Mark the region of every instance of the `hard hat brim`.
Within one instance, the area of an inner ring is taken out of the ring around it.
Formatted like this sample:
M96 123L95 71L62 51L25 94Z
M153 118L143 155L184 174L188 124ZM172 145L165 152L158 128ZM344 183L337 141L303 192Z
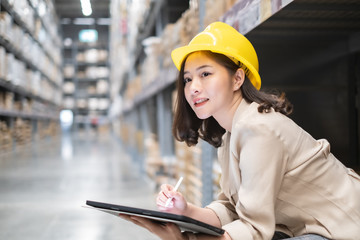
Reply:
M180 71L181 66L185 58L190 54L194 52L201 51L210 51L215 53L219 53L228 56L230 56L241 62L241 63L247 67L250 72L251 73L247 76L253 85L257 90L259 90L261 86L261 79L259 74L257 70L253 65L244 58L241 56L228 49L220 48L217 46L209 45L205 44L205 45L196 44L196 45L185 46L174 49L171 54L172 59L176 68Z

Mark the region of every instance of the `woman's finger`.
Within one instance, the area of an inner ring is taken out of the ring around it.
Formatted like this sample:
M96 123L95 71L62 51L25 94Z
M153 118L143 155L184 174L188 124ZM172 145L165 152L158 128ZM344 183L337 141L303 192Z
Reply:
M168 197L162 196L158 196L156 200L156 204L158 205L162 205L165 206L166 202L168 199Z
M172 185L166 184L162 184L161 186L161 190L166 193L167 192L172 191L174 187Z
M127 221L131 221L130 216L129 215L121 214L120 212L119 217L121 217L123 219Z
M137 218L129 215L122 214L119 214L119 218L120 217L123 219L131 222L142 227L146 227L142 225L141 226L141 221L138 220L141 218Z
M140 221L141 219L142 218L130 217L131 222L132 222L137 225L141 227L145 228L152 232L143 221Z
M147 229L149 231L157 235L158 235L163 232L165 227L166 227L166 224L157 223L148 219L143 218L139 217L136 217L132 216L131 218L134 223L142 227Z
M145 228L149 231L158 236L162 239L167 239L165 240L172 239L182 239L182 234L180 229L177 225L170 223L161 224L150 220L139 217L132 217L135 224L136 221L136 224Z

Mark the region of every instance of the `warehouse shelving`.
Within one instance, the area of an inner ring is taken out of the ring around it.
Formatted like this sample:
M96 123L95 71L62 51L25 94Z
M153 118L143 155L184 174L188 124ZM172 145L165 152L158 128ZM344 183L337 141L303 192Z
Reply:
M158 35L161 30L162 26L160 25L164 24L160 22L160 18L159 18L161 10L165 3L165 1L163 0L160 0L156 1L151 1L149 7L145 13L142 23L138 26L138 30L139 32L134 42L135 46L132 48L134 49L131 55L133 57L130 62L130 70L138 64L140 59L143 55L143 50L142 41L148 37L152 35L152 29L156 29L156 35Z
M89 44L85 43L75 42L69 46L65 46L63 50L63 54L65 58L64 63L64 72L66 67L72 68L69 73L65 73L64 89L64 98L66 103L67 99L71 102L65 105L64 107L73 111L75 116L75 121L78 125L85 126L90 123L92 119L97 121L100 118L107 116L110 95L109 94L110 85L109 80L109 71L108 48L105 44L93 43ZM68 93L65 88L65 84L71 83L73 87ZM98 84L107 85L102 88Z
M60 64L60 60L59 56L56 56L56 51L55 51L49 47L48 41L44 40L44 37L41 37L42 32L42 28L45 33L50 40L51 44L56 45L54 46L60 47L61 41L59 37L58 26L48 26L48 24L53 24L54 21L57 21L53 15L50 15L53 19L47 19L48 21L44 21L42 17L40 17L37 7L34 6L33 1L29 0L21 1L25 3L27 2L33 11L34 16L34 20L27 22L20 12L19 14L15 8L14 10L14 3L10 4L8 0L1 0L1 10L5 10L12 16L14 23L20 26L24 31L30 35L37 44L42 45L42 47L46 52L49 58L54 61L54 63L58 65ZM40 24L40 29L35 29L36 26L37 28ZM48 6L48 8L52 9L54 7ZM38 5L39 3L42 1L38 1ZM39 25L36 21L39 21ZM36 25L30 24L35 23ZM48 17L49 15L44 16ZM54 11L50 10L48 11Z
M0 45L6 49L6 51L11 53L15 56L14 57L25 63L26 66L34 71L38 71L54 88L58 88L60 87L58 81L55 81L50 78L44 71L40 69L40 66L38 66L32 62L32 60L27 57L26 58L22 52L21 54L21 51L16 49L11 43L4 38L0 36Z
M16 1L0 0L0 7L0 76L0 119L1 125L0 152L12 150L20 146L43 137L56 135L58 128L58 118L61 101L61 92L62 76L60 66L62 61L57 21L52 4L44 1L34 1L28 0ZM40 15L38 11L40 5L47 10Z
M137 94L132 100L125 103L126 105L123 107L122 112L125 113L133 110L135 107L140 105L156 95L168 87L175 83L175 77L177 73L177 71L175 67L171 67L173 68L162 69L160 75L158 76L156 81L150 84L143 89L140 94Z

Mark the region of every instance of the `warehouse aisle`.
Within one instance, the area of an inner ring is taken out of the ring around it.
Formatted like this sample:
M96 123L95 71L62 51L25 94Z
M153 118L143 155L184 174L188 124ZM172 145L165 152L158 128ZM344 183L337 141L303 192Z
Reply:
M98 137L94 134L85 133L75 136L66 135L58 139L47 142L41 141L31 148L15 153L0 156L0 239L25 240L70 240L87 240L152 239L157 239L145 230L114 216L81 207L87 199L154 208L155 195L153 187L142 178L118 142L111 135Z

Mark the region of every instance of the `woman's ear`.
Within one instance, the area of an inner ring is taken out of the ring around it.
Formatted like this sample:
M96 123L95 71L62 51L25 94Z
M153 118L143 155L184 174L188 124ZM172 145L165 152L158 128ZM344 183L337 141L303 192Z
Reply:
M243 85L245 78L245 73L243 69L242 68L238 68L234 75L233 80L234 78L234 82L233 89L235 91L239 90L242 85Z

